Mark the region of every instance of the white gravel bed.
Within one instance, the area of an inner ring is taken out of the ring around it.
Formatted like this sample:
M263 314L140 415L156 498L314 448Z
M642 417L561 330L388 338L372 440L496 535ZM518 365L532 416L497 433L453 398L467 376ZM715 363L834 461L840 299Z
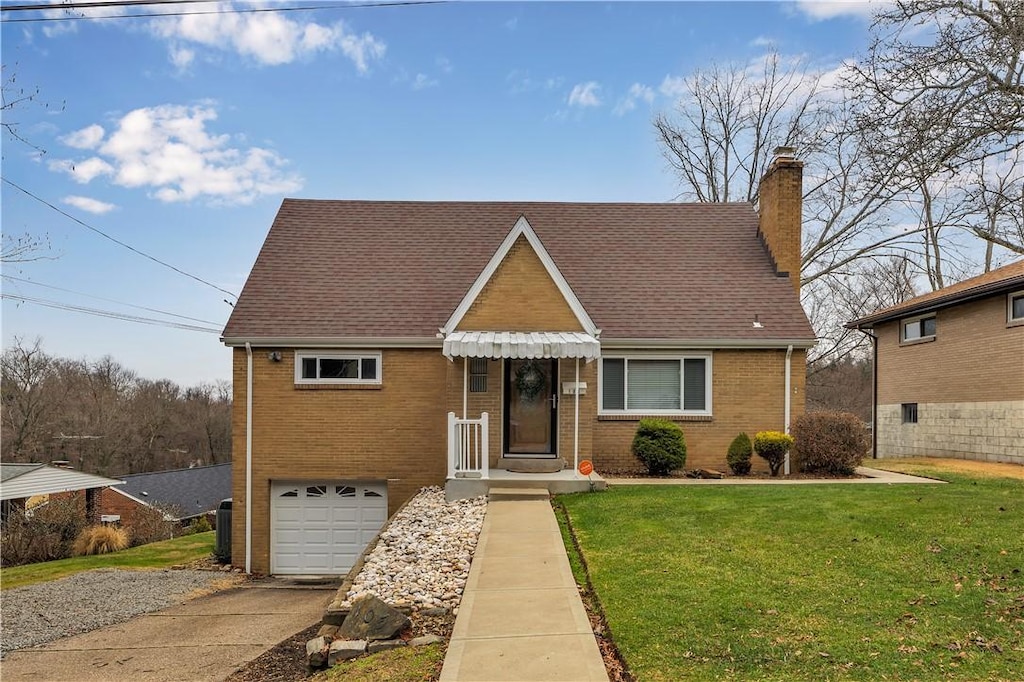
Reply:
M417 608L445 608L456 613L464 589L486 509L486 496L446 503L443 490L437 486L422 489L393 519L386 529L382 531L377 545L367 557L342 606L347 608L355 598L370 592L389 604Z
M225 579L224 573L193 570L154 570L136 571L116 569L101 569L79 573L62 579L6 590L0 593L0 650L5 652L51 641L124 621L136 615L158 610L183 601L186 594Z

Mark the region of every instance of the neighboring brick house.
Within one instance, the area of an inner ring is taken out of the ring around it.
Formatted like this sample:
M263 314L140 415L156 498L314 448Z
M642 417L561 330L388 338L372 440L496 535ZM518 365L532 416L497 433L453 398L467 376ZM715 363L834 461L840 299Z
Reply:
M6 519L8 515L16 511L25 512L29 498L44 502L49 499L81 495L84 500L84 510L89 522L97 523L102 512L100 500L107 486L118 484L122 481L77 471L65 466L51 466L40 463L1 463L0 468L0 519Z
M1024 259L984 274L907 301L851 322L848 326L873 334L875 347L875 456L880 458L910 456L952 457L1024 464Z
M608 203L284 201L222 336L234 350L234 471L233 562L259 573L344 573L387 518L422 486L447 484L450 495L469 494L492 480L517 477L508 470L567 469L546 474L519 474L516 483L588 488L588 481L574 472L578 460L591 459L598 473L639 469L629 449L640 417L657 414L681 423L688 443L688 467L724 467L728 444L740 431L783 430L804 410L805 354L816 340L799 301L801 164L784 149L761 182L761 216L748 204L622 204Z
M201 516L208 516L213 524L213 516L221 501L231 497L232 463L124 475L122 484L103 489L100 495L99 505L103 516L119 516L119 521L123 526L131 527L139 510L158 509L169 520L187 523Z

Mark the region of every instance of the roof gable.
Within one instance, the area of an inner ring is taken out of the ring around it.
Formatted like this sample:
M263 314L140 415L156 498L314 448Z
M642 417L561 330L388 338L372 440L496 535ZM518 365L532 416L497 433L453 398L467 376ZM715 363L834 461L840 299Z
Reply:
M540 264L578 324L578 329L594 336L599 332L590 317L534 231L526 217L521 215L442 328L445 333L456 330L467 314L470 314L481 295L489 285L501 280L500 274L508 265L510 257L514 257L514 246L527 244ZM539 331L537 327L531 328L515 329L503 327L499 330L516 331ZM516 282L508 282L506 277L506 287L515 287ZM550 329L564 331L577 331L571 328L564 329ZM525 253L519 258L528 257ZM509 307L516 307L513 302Z

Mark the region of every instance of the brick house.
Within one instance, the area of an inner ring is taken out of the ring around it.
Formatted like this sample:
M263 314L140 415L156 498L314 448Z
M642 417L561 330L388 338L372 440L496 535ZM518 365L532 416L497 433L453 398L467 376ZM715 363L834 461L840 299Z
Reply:
M852 321L848 326L873 335L875 362L874 453L876 457L926 456L963 458L1024 464L1024 265L1022 260Z
M124 475L122 483L101 490L99 506L103 515L110 517L116 516L121 524L127 527L132 526L138 513L154 509L160 511L166 519L186 525L201 516L206 516L212 525L215 521L215 512L221 501L231 496L232 463L219 464L171 470Z
M761 215L748 204L621 204L607 203L284 201L222 335L233 350L234 405L233 562L258 573L344 573L392 512L424 485L446 485L450 496L480 494L495 479L565 490L590 487L575 465L590 459L598 473L639 468L629 448L640 417L656 414L681 423L688 441L688 467L724 467L728 444L740 431L782 430L804 410L805 354L816 340L799 301L802 163L783 149L761 183Z

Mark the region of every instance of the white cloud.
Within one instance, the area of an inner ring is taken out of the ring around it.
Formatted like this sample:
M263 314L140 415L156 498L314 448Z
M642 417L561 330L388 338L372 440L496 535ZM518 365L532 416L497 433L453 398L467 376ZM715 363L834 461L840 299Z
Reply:
M114 204L87 197L75 195L70 195L62 199L62 203L69 205L94 214L102 215L116 208Z
M576 84L572 89L568 97L568 106L587 107L596 107L601 105L601 100L598 94L600 87L599 83L590 80L589 82Z
M102 175L110 175L114 173L115 168L99 157L91 157L82 161L64 160L51 160L48 165L50 170L64 172L71 176L78 184L85 184Z
M438 57L435 61L436 65L443 73L448 74L452 73L454 69L452 62L448 58L444 57Z
M50 169L67 172L76 180L84 184L101 175L110 175L113 183L121 186L150 188L159 200L169 202L206 198L216 202L247 203L262 195L291 192L301 188L301 177L286 171L287 161L274 151L256 147L245 149L231 146L231 136L212 134L206 126L217 118L217 111L209 104L191 107L170 105L136 109L123 116L109 135L96 150L99 155L82 162L59 160L50 163Z
M655 96L655 92L651 87L638 83L634 83L630 88L626 96L619 100L613 111L614 115L621 116L635 109L638 101L641 101L649 105L653 103Z
M188 48L176 46L170 47L170 59L173 65L180 71L186 70L193 62L195 58L195 51Z
M179 69L185 45L197 45L212 49L233 51L262 65L279 65L310 57L317 53L337 51L349 59L360 73L366 73L372 61L382 58L386 50L385 43L366 31L361 34L351 31L343 20L327 25L310 21L294 20L279 13L245 13L195 14L154 20L150 25L151 32L171 43L171 59ZM189 62L197 55L192 51Z
M796 5L797 10L814 21L821 21L843 16L847 16L865 19L870 19L873 13L880 3L880 0L797 0Z
M104 128L98 124L94 124L73 132L59 139L64 143L69 146L80 149L94 149L101 141L105 133Z
M749 42L749 46L757 48L772 48L776 47L777 43L775 39L765 36L758 36Z
M668 98L677 99L681 97L687 93L686 79L682 77L666 75L659 87L659 93Z
M438 85L438 81L422 73L418 73L412 83L412 90L420 90L432 87Z

